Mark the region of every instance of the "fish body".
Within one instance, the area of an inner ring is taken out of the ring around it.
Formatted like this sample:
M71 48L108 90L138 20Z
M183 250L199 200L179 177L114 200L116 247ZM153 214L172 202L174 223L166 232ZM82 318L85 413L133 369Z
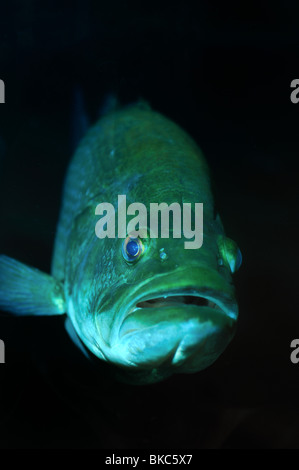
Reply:
M236 244L225 236L220 217L215 211L207 163L194 140L176 124L142 103L106 114L96 123L82 140L70 164L65 183L61 212L55 242L51 276L35 270L5 256L0 256L0 306L16 314L67 314L69 332L87 354L117 366L132 383L151 383L164 379L174 373L190 373L200 371L213 363L226 348L234 334L238 311L231 275L240 265L241 256ZM99 218L96 214L97 205L104 202L115 207L115 219L119 216L119 195L125 196L127 205L138 202L149 208L152 203L181 204L203 203L203 243L199 249L185 249L184 238L151 237L147 223L147 238L136 239L126 232L126 238L98 238L94 227ZM130 251L140 250L135 259Z

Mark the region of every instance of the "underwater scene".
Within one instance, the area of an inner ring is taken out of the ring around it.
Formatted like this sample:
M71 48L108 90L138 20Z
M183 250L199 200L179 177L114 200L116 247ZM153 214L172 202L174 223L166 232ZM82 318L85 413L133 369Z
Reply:
M247 1L232 6L222 2L156 2L75 0L58 2L0 1L0 449L94 449L106 451L107 463L139 465L136 452L167 449L172 465L177 463L173 454L190 455L204 449L299 449L299 338L297 252L299 167L298 163L299 77L297 62L299 43L296 15L299 11L295 2L253 4ZM132 461L115 460L126 450Z

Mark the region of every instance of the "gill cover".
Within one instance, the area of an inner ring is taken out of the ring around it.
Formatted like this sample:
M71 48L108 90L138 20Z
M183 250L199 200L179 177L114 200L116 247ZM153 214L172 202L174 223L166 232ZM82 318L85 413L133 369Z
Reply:
M231 239L222 235L218 237L218 246L220 258L219 259L219 264L224 265L229 269L231 273L236 272L240 267L242 263L242 255L240 250L235 242Z

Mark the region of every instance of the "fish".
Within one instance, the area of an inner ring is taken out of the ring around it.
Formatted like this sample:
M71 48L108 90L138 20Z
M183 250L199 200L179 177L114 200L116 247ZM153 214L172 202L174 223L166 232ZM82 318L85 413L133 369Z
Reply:
M119 373L120 380L144 385L165 380L173 374L187 374L200 372L213 364L225 350L235 335L238 316L238 305L232 274L239 269L242 262L241 251L233 240L226 237L221 219L216 209L211 187L211 177L207 162L195 140L182 128L164 115L152 109L148 103L141 101L127 106L115 108L107 112L89 129L77 148L69 165L64 185L61 210L56 234L50 275L5 255L0 255L0 308L15 315L64 315L66 331L88 359L106 363ZM203 243L199 249L184 249L184 238L149 236L146 230L144 237L125 233L125 238L107 236L100 239L95 232L97 204L104 202L112 204L118 216L118 195L125 195L128 203L140 202L148 207L153 203L203 204Z

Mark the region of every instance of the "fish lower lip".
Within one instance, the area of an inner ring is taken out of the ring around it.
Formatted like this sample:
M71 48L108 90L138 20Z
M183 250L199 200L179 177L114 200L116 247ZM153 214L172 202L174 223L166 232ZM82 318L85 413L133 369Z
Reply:
M120 339L129 334L133 334L140 331L158 326L160 324L178 325L193 321L199 324L209 321L218 325L232 327L235 322L236 318L227 314L221 307L210 299L196 295L172 295L170 296L165 296L145 299L138 302L127 314L120 328L119 335Z
M140 368L147 369L175 366L179 370L192 372L202 370L215 361L224 350L234 335L236 321L228 316L222 310L204 306L179 304L158 308L136 308L126 317L119 331L119 340L115 348L121 355L123 361Z

